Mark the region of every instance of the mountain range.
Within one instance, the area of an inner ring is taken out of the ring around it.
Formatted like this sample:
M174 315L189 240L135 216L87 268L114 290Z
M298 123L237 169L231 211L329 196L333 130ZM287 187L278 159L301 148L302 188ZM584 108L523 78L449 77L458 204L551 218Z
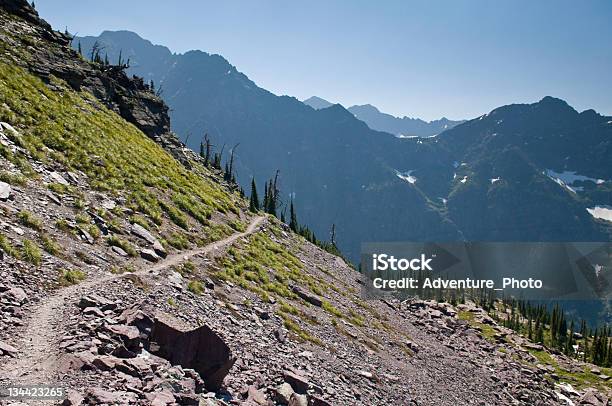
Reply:
M74 38L73 47L80 43L85 54L97 40L111 59L130 58L129 72L155 82L169 106L174 129L197 151L203 133L209 133L219 149L225 145L225 151L236 146L238 181L248 190L253 175L260 186L279 169L284 205L293 195L300 220L309 225L319 237L326 237L333 223L336 227L338 244L350 259L358 260L361 242L399 240L432 241L459 240L520 241L609 241L610 223L601 214L612 202L612 119L590 110L579 113L559 98L545 97L536 103L507 105L428 138L400 138L390 133L373 130L350 111L338 104L316 110L292 97L275 95L257 85L223 58L200 51L175 54L132 33L106 31L98 37Z
M364 122L373 130L383 131L397 136L401 138L422 137L431 137L466 121L464 120L450 120L444 117L440 119L427 122L419 118L401 117L397 117L381 112L376 107L369 104L363 105L354 105L347 108L355 117ZM332 106L331 102L316 96L312 96L302 102L318 110Z
M7 387L0 403L16 405L40 402L67 405L147 405L268 406L397 405L448 406L460 404L609 406L612 351L608 324L592 330L561 310L487 297L481 292L437 289L403 300L390 294L372 299L361 294L366 279L339 256L312 243L274 215L253 209L232 178L183 144L172 130L168 106L142 78L126 75L126 64L115 65L97 57L90 61L71 48L71 35L52 30L27 0L0 0L0 347L0 387ZM375 164L356 163L341 169L361 178L374 171L368 187L382 190L380 180L388 174L415 203L445 190L425 181L427 169L434 179L455 172L456 188L448 197L489 183L516 192L531 190L518 182L542 189L540 200L553 193L560 208L567 206L566 193L580 203L604 199L609 181L596 169L606 161L609 120L592 112L577 113L559 99L546 98L537 103L496 109L446 138L407 140L373 131L337 104L318 113L299 102L292 112L305 115L332 140L316 137L300 146L341 146L315 163L302 162L308 171L343 152L358 153L360 148L379 148L356 157L381 159ZM416 170L384 172L389 160L407 157ZM582 137L586 147L559 161L556 154L568 154L567 137ZM380 213L397 203L380 199L371 211ZM33 397L32 383L48 382L49 387L36 389ZM449 218L443 211L430 205L436 217ZM343 179L349 192L354 192L352 178ZM402 148L397 155L384 155L388 148ZM395 183L389 182L387 194L394 198ZM355 207L372 195L364 192ZM329 182L330 174L314 173ZM279 158L261 154L261 161ZM547 165L540 175L535 165Z

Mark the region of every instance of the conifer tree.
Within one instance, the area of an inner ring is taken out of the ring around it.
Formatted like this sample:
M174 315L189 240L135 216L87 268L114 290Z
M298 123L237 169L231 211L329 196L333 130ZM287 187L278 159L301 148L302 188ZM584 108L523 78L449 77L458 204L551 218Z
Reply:
M297 216L295 211L293 198L291 198L290 207L290 221L289 226L292 231L297 232L298 228Z
M256 212L260 210L259 199L257 193L256 183L254 177L252 179L251 188L250 201L249 210L252 212Z

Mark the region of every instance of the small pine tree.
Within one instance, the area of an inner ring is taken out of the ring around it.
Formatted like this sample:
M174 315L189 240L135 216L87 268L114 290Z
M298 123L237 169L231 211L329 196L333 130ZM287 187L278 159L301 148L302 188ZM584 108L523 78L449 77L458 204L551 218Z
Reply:
M253 178L252 177L251 189L250 200L249 209L251 212L255 212L259 211L260 208L255 179Z
M292 231L297 232L298 228L297 216L295 211L293 198L291 198L290 207L290 219L289 226Z

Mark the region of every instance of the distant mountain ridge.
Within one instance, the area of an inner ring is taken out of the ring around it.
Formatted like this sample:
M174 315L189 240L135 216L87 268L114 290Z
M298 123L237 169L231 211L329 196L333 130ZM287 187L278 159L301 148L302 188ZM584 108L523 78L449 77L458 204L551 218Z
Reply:
M236 168L238 180L248 192L253 175L262 189L263 182L280 169L283 208L294 195L300 220L309 225L319 238L326 238L332 225L336 225L338 244L350 259L358 261L360 243L367 241L446 241L450 240L503 241L608 241L611 223L595 216L612 203L612 118L599 115L593 111L577 112L560 99L546 97L536 103L507 105L444 131L434 130L417 138L402 138L372 129L350 111L337 104L316 110L292 97L275 95L259 87L222 57L199 51L176 54L129 34L105 32L99 37L74 38L73 47L80 42L85 53L97 39L115 61L121 49L123 58L131 59L130 72L154 81L169 105L173 128L197 151L203 133L208 132L219 150L225 145L225 152L238 143Z
M318 110L321 109L330 107L334 104L326 100L316 96L313 96L303 101L304 104L308 105L313 108Z
M369 104L352 106L347 108L355 117L364 122L373 130L382 131L392 134L402 138L434 136L448 129L465 122L467 120L450 120L444 117L440 119L431 121L427 121L417 118L412 118L405 116L400 118L380 111L377 107ZM334 104L326 100L316 96L312 96L302 102L316 109L321 109L329 107Z

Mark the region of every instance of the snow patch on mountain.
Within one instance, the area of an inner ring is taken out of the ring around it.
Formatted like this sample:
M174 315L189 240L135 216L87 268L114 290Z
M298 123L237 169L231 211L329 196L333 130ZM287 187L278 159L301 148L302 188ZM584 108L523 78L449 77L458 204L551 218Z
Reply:
M417 180L417 178L411 175L415 170L412 170L401 172L396 170L396 176L397 176L401 179L411 184L415 184Z
M605 183L605 179L598 179L578 174L576 171L564 171L560 173L554 171L550 169L546 169L544 173L551 178L556 178L561 180L567 185L571 185L577 181L590 181L595 183L599 185Z
M612 222L612 206L602 205L604 206L597 206L590 208L585 209L595 218L606 220Z

